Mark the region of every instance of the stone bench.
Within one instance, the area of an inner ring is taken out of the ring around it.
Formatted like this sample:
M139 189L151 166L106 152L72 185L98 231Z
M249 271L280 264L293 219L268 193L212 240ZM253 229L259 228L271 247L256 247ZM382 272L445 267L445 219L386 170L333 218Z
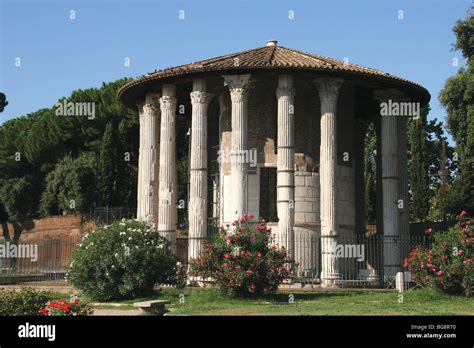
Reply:
M134 306L140 308L140 310L144 313L153 315L162 316L167 312L166 305L171 303L171 301L167 300L153 300L149 301L146 301L134 303Z

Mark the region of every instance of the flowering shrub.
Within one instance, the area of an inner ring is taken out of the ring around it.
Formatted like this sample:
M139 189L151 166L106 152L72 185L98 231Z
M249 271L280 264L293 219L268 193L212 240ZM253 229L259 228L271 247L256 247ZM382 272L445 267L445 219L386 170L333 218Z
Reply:
M223 231L217 235L214 243L204 243L204 249L201 255L196 260L192 260L190 267L190 274L204 278L212 278L225 294L237 296L251 296L275 292L282 281L290 276L292 262L288 260L285 250L270 245L271 239L271 229L262 222L257 224L252 221L253 215L244 214L239 220L232 222L233 230L229 235Z
M18 292L14 290L6 290L2 289L0 292L0 316L18 316L33 315L37 314L40 309L44 307L47 302L51 299L51 292L40 291L27 287L23 287Z
M76 249L66 278L76 287L82 290L87 297L102 301L117 299L135 298L152 294L155 284L174 284L177 272L176 266L177 260L169 250L167 241L155 232L152 227L143 222L132 220L124 220L97 230L85 237Z
M409 269L412 273L413 279L423 285L432 286L438 288L447 293L454 294L464 294L470 297L473 293L474 279L473 253L474 237L474 229L464 210L459 217L456 225L447 232L437 232L431 235L432 230L428 229L425 233L432 236L433 241L431 249L427 249L423 250L418 247L411 251L410 255L405 261L405 267Z
M60 299L62 300L53 301L49 302L46 306L38 311L38 315L43 316L69 316L88 315L92 315L93 311L90 305L86 302L75 299L71 299L71 301Z

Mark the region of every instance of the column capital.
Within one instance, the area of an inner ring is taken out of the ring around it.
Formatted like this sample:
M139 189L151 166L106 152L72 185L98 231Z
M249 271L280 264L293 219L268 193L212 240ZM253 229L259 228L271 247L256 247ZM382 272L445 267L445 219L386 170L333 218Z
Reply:
M337 100L338 93L340 88L344 81L343 79L335 78L318 78L314 80L314 82L318 89L321 102L333 102Z
M161 93L153 92L151 92L146 94L145 100L146 101L142 102L141 108L142 107L144 112L149 110L152 111L151 115L155 115L155 111L159 110L160 108L160 101Z
M136 104L138 110L139 116L142 116L143 114L143 108L145 104L145 102L143 101L138 101Z
M190 93L191 101L192 105L197 104L209 104L213 96L214 95L203 91L193 91Z
M290 99L294 99L295 89L293 86L293 76L288 74L283 74L278 76L278 86L276 90L276 95L279 100L282 97L286 97Z
M285 97L289 99L293 99L295 94L295 88L293 87L278 87L276 90L276 95L278 99L283 98Z
M176 108L177 103L177 99L176 97L168 96L162 96L159 100L162 112L164 110L175 110Z
M251 74L245 74L243 75L221 75L224 79L224 85L229 87L232 102L233 101L242 101L247 99L248 95L248 87L249 89Z

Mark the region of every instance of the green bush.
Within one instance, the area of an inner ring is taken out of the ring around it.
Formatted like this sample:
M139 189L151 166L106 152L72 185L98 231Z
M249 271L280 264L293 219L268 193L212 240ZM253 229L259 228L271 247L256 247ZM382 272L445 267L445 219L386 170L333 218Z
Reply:
M447 232L437 232L430 237L433 239L431 248L422 250L418 247L411 251L410 255L405 261L405 265L412 273L414 280L423 285L437 288L449 294L464 294L467 296L471 296L474 290L474 267L473 263L474 227L464 211L459 216L459 222ZM431 235L431 229L427 229L426 233Z
M52 297L51 292L39 291L32 288L24 287L20 291L10 290L6 290L0 291L0 315L5 316L10 316L37 315L40 309L44 308L45 306Z
M128 299L151 295L154 287L157 284L175 284L177 271L177 259L171 254L167 241L155 232L152 227L143 222L132 220L125 220L101 228L85 236L75 251L68 271L67 280L82 291L88 297L101 301Z
M217 235L214 243L205 243L203 252L196 260L192 260L190 272L194 276L213 279L224 293L233 296L254 296L276 292L280 283L289 277L292 271L292 261L287 259L286 251L271 245L271 230L263 223L255 224L252 220L253 216L245 214L239 220L232 223L234 229L229 235L224 231Z

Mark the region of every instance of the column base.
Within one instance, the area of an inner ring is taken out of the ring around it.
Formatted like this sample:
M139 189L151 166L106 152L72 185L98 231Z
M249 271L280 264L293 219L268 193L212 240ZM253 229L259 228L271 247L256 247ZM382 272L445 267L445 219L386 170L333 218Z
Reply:
M340 287L339 284L341 282L341 278L339 274L335 273L336 274L331 274L326 276L324 275L321 276L321 287L324 288L338 288Z

